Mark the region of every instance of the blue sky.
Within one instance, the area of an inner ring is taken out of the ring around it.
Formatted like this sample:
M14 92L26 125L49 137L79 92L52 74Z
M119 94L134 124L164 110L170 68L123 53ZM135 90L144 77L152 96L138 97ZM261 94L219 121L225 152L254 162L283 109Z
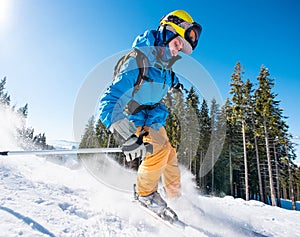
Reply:
M148 1L122 1L46 0L0 0L0 79L7 75L7 89L12 97L12 101L19 106L29 103L29 116L28 123L39 132L45 132L48 139L64 139L73 140L73 113L76 96L87 74L100 62L106 58L122 50L128 49L136 36L148 29L154 29L158 26L160 18L167 13L176 9L183 9L189 12L197 22L202 25L203 31L199 44L192 56L202 64L214 79L224 98L228 96L230 78L234 66L239 60L245 67L245 79L250 78L254 83L262 64L269 68L271 75L275 80L274 92L278 93L278 98L284 111L284 115L289 117L287 121L290 126L290 132L294 135L300 135L300 128L298 124L300 120L299 102L300 74L300 45L300 4L295 0L249 0L237 1L231 0L223 1L219 0L213 1L161 1L156 0ZM300 144L300 139L294 141Z

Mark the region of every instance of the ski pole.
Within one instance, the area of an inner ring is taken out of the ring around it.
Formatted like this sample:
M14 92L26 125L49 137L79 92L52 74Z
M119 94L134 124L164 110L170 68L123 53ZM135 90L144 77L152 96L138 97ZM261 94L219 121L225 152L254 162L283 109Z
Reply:
M85 149L80 149L66 150L68 149L62 150L38 150L18 151L0 151L0 156L20 155L48 155L67 154L87 154L106 153L118 153L122 152L122 148L87 148Z

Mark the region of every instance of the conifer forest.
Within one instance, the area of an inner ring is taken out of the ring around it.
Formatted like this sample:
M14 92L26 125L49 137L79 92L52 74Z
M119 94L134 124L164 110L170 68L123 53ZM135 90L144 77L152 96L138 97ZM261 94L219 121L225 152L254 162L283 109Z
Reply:
M7 79L5 76L4 78L0 80L0 110L4 112L6 111L18 118L19 123L14 125L15 134L12 134L12 136L16 136L17 145L21 148L25 150L44 149L42 150L50 149L54 149L54 147L47 144L46 141L46 137L45 133L40 133L36 134L34 128L26 126L26 120L28 116L29 107L27 103L22 107L16 108L16 105L12 103L11 95L6 91L6 87Z
M232 75L227 78L230 85L228 96L222 105L217 104L215 98L208 102L197 93L193 87L189 88L187 92L172 92L163 101L169 109L169 115L166 125L166 129L172 145L176 148L179 162L192 172L196 185L203 194L218 196L230 195L237 198L242 198L246 200L254 199L275 206L280 206L280 199L288 199L292 201L293 210L296 210L295 202L300 200L300 169L294 162L296 157L293 135L289 133L289 127L286 121L286 117L274 90L275 81L271 76L268 68L262 65L256 79L244 79L244 67L238 62L234 67ZM80 144L80 148L95 147L113 147L117 146L112 134L104 127L100 120L92 116L88 122ZM126 165L124 157L120 155L115 157L120 163Z

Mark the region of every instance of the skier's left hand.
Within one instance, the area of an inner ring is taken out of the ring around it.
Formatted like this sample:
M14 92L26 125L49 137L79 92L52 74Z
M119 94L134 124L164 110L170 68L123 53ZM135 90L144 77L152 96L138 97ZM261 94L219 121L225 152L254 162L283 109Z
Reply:
M145 144L143 142L143 138L144 134L141 134L138 138L137 136L133 134L122 146L123 153L125 154L127 162L133 161L134 159L139 158L144 159L146 155L146 151L147 152Z

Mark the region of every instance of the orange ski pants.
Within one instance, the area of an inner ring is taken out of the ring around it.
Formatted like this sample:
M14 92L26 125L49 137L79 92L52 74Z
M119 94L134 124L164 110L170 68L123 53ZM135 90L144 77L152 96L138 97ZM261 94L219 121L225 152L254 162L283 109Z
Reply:
M170 198L179 196L180 192L180 169L179 171L177 156L175 148L173 148L168 139L166 131L164 127L162 127L157 131L149 127L145 126L143 127L137 127L137 135L139 135L142 129L146 132L148 132L148 135L143 137L143 141L152 145L153 147L153 152L151 155L148 151L145 158L140 165L138 169L137 178L137 192L139 196L146 196L154 192L158 189L158 183L161 177L163 185L166 191L167 197Z

